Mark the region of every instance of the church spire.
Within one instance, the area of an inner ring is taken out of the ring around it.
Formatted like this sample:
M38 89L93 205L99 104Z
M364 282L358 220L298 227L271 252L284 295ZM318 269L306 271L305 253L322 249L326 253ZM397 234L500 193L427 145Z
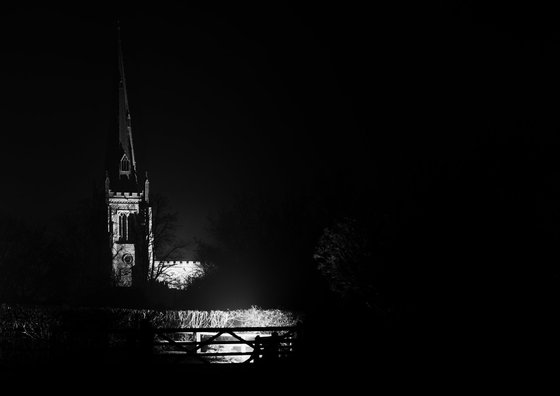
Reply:
M120 161L121 161L119 174L128 176L132 181L137 182L136 175L136 166L131 126L131 120L127 94L124 68L124 64L120 26L117 20L118 46L119 90L118 101L118 113L119 141L124 154Z

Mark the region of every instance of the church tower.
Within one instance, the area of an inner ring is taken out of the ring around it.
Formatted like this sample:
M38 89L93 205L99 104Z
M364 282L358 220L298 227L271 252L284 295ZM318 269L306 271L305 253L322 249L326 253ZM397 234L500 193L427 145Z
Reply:
M134 149L131 125L131 119L127 94L120 29L118 27L118 121L118 133L109 140L106 164L105 193L105 200L107 207L107 221L112 264L112 285L121 287L140 286L145 282L148 269L153 260L152 212L149 202L149 184L147 173L142 182L139 178Z

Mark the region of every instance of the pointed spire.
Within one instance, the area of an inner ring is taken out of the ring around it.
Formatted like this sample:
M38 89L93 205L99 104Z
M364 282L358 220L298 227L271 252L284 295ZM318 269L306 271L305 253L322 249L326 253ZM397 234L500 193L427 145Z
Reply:
M118 46L119 80L119 114L118 118L119 126L119 141L126 156L131 165L130 173L133 179L136 181L136 166L131 127L131 120L127 94L124 67L124 60L122 48L120 25L119 21L117 19Z

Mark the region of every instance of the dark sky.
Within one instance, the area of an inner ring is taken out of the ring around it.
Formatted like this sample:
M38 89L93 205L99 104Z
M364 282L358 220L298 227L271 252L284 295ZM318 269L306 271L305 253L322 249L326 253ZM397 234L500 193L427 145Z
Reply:
M136 6L129 10L39 7L8 10L2 17L2 127L4 139L0 156L4 173L2 205L33 221L45 221L89 195L92 183L103 181L103 157L107 130L113 128L112 107L116 88L113 83L116 62L114 22L120 16L137 162L140 170L149 170L152 189L169 197L173 208L179 211L186 239L199 235L209 213L218 208L235 193L260 190L282 192L296 178L310 177L317 169L342 160L349 132L353 129L352 100L345 74L350 65L371 50L363 46L364 54L353 54L345 42L352 33L340 31L336 24L349 28L353 13L348 11L337 17L334 10L294 9L280 7L199 9L190 7L158 8Z
M510 139L511 134L498 132L521 123L545 126L545 133L522 137L549 156L557 138L559 83L558 32L548 10L534 6L529 9L514 5L475 6L462 2L442 2L429 7L402 3L371 8L334 5L308 6L275 5L251 7L138 6L116 10L109 8L16 8L3 11L0 18L2 62L0 167L3 171L1 207L32 221L44 222L88 196L93 182L102 183L105 135L114 125L112 101L116 88L113 83L116 62L114 22L120 16L135 149L140 170L149 170L152 189L169 197L174 208L179 211L184 239L202 235L207 216L229 200L233 193L263 191L276 195L311 184L313 180L339 174L368 184L374 175L399 181L405 176L424 177L462 169ZM485 175L495 164L493 158L476 163Z

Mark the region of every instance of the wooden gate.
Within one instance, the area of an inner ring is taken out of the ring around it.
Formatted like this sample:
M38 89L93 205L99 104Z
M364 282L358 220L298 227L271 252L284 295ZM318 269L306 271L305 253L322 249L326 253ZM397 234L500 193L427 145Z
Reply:
M299 327L238 327L236 328L177 328L143 329L145 333L144 339L151 344L151 348L145 348L155 356L166 356L178 363L183 362L218 363L262 363L285 362L293 359L298 350L298 344L301 340L301 331Z

